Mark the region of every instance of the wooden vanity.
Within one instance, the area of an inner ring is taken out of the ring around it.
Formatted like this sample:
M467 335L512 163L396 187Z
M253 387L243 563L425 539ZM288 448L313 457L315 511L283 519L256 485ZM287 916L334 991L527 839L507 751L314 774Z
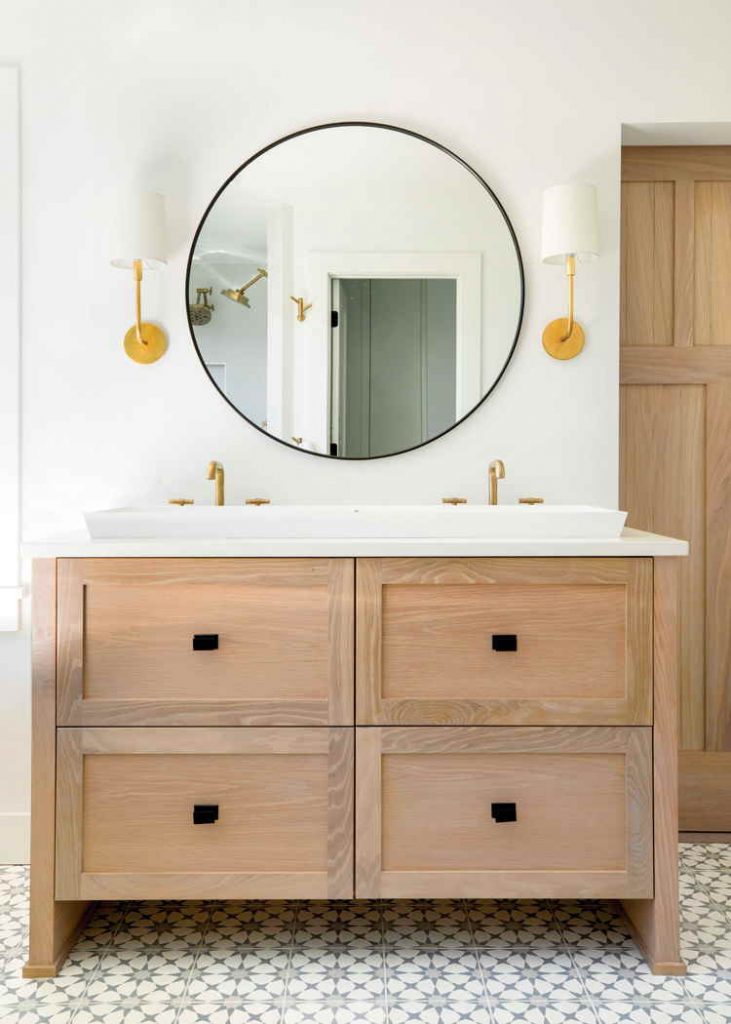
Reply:
M638 534L633 543L616 540L609 556L541 556L538 543L501 542L516 555L402 555L383 557L124 557L124 544L108 545L101 557L57 555L34 562L34 721L30 977L56 974L91 901L148 899L524 897L621 898L653 970L680 974L677 880L676 559L681 543Z

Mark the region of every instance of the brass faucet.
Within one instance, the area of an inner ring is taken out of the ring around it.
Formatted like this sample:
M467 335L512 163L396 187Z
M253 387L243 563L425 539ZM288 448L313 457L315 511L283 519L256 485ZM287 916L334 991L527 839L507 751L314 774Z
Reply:
M219 462L214 460L209 463L207 473L207 480L215 480L215 504L218 506L223 506L225 502L224 499L224 466Z
M489 505L498 505L498 480L504 479L506 474L504 462L497 458L490 463L488 469L489 491L489 497L488 501Z

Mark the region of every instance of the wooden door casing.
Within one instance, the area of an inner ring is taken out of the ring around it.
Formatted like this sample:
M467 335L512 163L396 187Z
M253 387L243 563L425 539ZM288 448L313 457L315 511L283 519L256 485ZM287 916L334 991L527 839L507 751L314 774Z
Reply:
M622 249L620 503L629 512L628 525L689 539L690 555L680 567L680 828L687 831L731 831L731 515L731 257L731 147L627 147L622 155Z

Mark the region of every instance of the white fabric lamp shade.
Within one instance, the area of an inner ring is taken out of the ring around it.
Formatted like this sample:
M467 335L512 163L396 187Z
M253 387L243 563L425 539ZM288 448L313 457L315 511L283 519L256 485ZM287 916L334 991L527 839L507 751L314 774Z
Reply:
M122 268L131 268L136 260L141 260L145 269L161 269L166 263L165 198L158 192L140 192L130 196L126 205L120 212L119 233L115 243L117 255L111 259L112 266Z
M565 184L545 189L543 197L542 234L542 262L552 264L563 264L568 256L575 256L578 261L591 261L599 255L597 199L595 186L586 184Z

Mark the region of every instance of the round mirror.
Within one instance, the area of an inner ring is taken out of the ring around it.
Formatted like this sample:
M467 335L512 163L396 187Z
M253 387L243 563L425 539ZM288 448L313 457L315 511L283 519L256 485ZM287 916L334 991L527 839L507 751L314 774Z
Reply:
M217 192L198 226L189 258L186 285L190 327L196 349L209 377L229 403L253 425L282 442L321 456L356 459L381 457L413 449L445 433L476 408L495 387L513 353L521 323L524 295L522 262L514 231L499 201L482 178L459 157L429 139L403 129L371 123L342 123L311 128L279 140L244 163Z

